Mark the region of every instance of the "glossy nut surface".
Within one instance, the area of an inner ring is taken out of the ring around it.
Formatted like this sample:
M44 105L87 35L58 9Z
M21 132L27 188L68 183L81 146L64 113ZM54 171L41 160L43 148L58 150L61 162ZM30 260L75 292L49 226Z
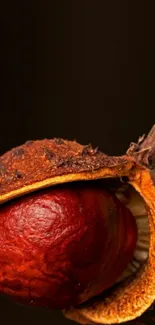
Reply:
M6 204L0 210L0 290L11 295L16 299L22 302L48 306L52 308L62 308L81 303L98 294L113 284L123 271L131 257L136 244L137 237L135 220L129 210L114 196L100 187L96 186L91 182L91 184L80 183L68 184L34 193Z

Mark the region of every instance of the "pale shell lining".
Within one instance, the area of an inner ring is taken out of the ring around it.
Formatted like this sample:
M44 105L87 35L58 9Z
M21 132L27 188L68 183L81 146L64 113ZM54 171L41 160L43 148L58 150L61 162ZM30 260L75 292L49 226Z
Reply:
M136 220L138 232L138 238L136 247L133 256L133 258L129 263L127 267L120 278L116 281L118 282L122 281L126 278L130 276L139 270L142 265L147 261L149 254L149 248L150 236L149 223L147 215L147 211L145 203L143 199L138 192L136 192L132 187L130 190L130 194L128 198L126 195L126 188L120 187L122 188L116 189L118 190L114 193L120 201L121 201L129 208Z

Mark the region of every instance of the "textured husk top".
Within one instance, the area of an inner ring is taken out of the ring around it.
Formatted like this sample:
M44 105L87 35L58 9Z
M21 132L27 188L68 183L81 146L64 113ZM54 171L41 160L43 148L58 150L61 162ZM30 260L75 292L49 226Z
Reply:
M118 176L128 175L128 173L135 165L134 159L126 156L122 157L110 157L98 151L98 149L92 149L91 145L83 146L74 141L70 141L59 139L45 140L43 140L26 142L25 144L11 150L0 157L0 202L3 202L15 197L46 187L57 184L71 181L80 180L96 179L115 175L115 170L117 169Z
M155 147L152 145L155 144L155 128L154 126L147 138L141 137L137 145L132 143L126 155L119 157L110 157L100 152L97 148L93 149L90 145L86 146L82 146L75 141L68 141L59 139L31 141L27 142L23 145L11 150L0 157L0 204L26 194L40 189L67 182L108 178L125 178L140 194L143 198L146 204L150 227L150 238L149 257L148 261L142 269L132 278L125 281L110 293L104 297L93 301L81 307L65 311L66 316L83 324L98 323L112 324L133 319L141 315L153 302L155 298L155 217L155 200L154 175Z

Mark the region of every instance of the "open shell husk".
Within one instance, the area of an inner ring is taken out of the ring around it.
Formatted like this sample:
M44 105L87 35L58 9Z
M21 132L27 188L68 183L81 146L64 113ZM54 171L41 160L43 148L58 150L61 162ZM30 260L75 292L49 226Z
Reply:
M155 176L154 172L155 164L155 128L154 126L147 138L143 137L140 138L138 144L132 143L126 155L119 157L110 157L95 149L90 146L83 146L74 141L69 141L60 139L31 141L23 145L11 150L0 157L0 204L35 191L52 186L67 182L93 180L107 178L118 178L121 180L126 179L142 197L146 205L149 220L150 234L150 238L149 257L147 263L131 278L126 280L110 293L78 308L73 308L64 311L65 316L82 324L100 323L107 324L111 324L123 322L134 319L139 316L149 308L155 299L155 186L154 188Z

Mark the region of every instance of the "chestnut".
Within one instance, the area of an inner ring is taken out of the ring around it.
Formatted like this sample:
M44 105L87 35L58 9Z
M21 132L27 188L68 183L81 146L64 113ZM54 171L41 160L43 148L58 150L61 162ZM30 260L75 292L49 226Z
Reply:
M38 305L42 305L60 309L80 304L99 294L109 287L113 285L117 279L123 272L128 263L132 258L133 252L136 245L137 233L136 222L130 211L112 194L93 184L75 184L73 185L66 185L34 193L10 203L1 208L0 213L0 265L1 269L0 278L0 290L14 296L21 301Z
M132 144L126 155L119 157L110 157L95 149L90 146L83 146L74 141L59 139L31 141L9 151L0 157L0 291L11 296L14 300L27 304L63 309L64 315L82 324L99 323L109 324L131 320L142 314L153 302L155 298L155 259L154 255L155 243L155 204L154 171L155 151L154 147L155 131L154 126L147 138L139 138L138 144Z

